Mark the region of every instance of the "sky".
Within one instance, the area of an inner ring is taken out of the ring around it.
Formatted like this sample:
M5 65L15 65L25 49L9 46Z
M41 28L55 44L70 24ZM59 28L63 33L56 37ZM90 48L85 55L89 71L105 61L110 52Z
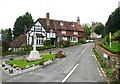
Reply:
M91 24L91 21L100 22L104 24L106 23L110 14L118 7L118 3L120 0L1 0L0 3L0 28L4 29L8 28L12 28L13 30L14 24L15 22L18 17L23 15L27 12L31 13L32 17L33 17L34 21L38 19L39 18L44 18L46 17L46 13L49 12L50 14L50 19L60 20L67 21L72 21L76 22L78 16L79 18L80 16L80 23L83 24Z

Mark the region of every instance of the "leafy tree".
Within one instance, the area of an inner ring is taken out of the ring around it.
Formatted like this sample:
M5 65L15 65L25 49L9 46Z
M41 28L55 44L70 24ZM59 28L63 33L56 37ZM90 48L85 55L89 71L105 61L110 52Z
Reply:
M3 53L7 52L9 47L9 43L7 41L3 40L2 41L2 53Z
M10 28L8 30L7 37L7 41L10 42L12 41L12 32Z
M113 39L115 39L115 36L120 35L120 30L116 31L118 32L113 33L112 38Z
M97 26L96 27L94 30L95 33L101 35L102 34L103 36L104 26L105 25L101 24Z
M26 13L26 14L22 16L19 16L16 20L14 26L13 30L14 29L13 31L14 39L21 35L22 34L24 34L24 30L25 24L28 29L33 23L33 20L31 14L27 12Z
M91 31L90 32L91 28L91 26L90 28L87 24L83 24L85 25L82 25L82 27L84 30L84 36L87 40L90 35Z
M105 25L105 34L106 36L109 32L114 33L118 30L120 29L120 7L118 8L109 16L108 20Z
M1 33L2 39L7 40L7 35L9 30L8 29L4 29L4 31L2 28Z

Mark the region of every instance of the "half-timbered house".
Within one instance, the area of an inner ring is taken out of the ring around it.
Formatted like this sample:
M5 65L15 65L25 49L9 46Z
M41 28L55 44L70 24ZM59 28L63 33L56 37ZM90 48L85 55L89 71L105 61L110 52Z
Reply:
M36 42L36 46L44 46L44 41L47 40L51 40L51 44L54 45L56 45L58 41L59 42L61 40L70 40L70 42L78 42L79 40L83 40L84 35L84 31L81 26L80 24L80 20L79 17L78 17L76 22L65 21L59 20L54 20L49 18L50 14L49 16L49 13L46 13L46 18L40 18L36 20L30 28L26 28L26 27L25 25L24 32L25 30L25 35L22 35L17 38L13 41L11 43L11 47L17 48L21 47L21 46L23 43L29 45L33 45L33 35L35 32L37 37ZM23 39L24 36L24 41Z
M58 20L54 20L49 18L49 13L46 13L46 18L41 18L37 19L34 23L29 29L25 28L27 37L27 45L32 45L33 43L33 33L36 33L37 39L36 43L38 47L39 46L44 46L44 41L47 40L51 40L51 44L54 45L59 41L62 40L70 40L70 42L78 42L79 40L83 40L84 35L84 31L81 26L80 24L80 20L78 16L77 21L78 22L73 22Z

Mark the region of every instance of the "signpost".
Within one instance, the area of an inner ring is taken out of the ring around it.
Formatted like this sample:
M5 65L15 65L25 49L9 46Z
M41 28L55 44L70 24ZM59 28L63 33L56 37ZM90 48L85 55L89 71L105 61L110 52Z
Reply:
M110 57L106 54L103 54L103 55L107 60L106 64L107 62L107 69L108 67L108 57Z

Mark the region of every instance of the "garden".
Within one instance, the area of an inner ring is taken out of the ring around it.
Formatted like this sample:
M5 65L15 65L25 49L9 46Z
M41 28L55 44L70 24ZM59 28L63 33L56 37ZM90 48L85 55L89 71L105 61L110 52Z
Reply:
M14 66L15 67L27 68L26 67L26 66L30 66L34 64L35 64L35 65L40 63L42 60L37 60L32 62L26 61L25 62L26 58L23 59L13 60L7 61L7 63ZM51 59L55 57L55 54L49 54L45 55L41 55L40 57L44 58L43 59L43 61L46 61Z
M44 59L33 60L31 61L27 60L27 58L18 59L12 58L11 58L8 60L2 62L2 66L1 67L3 70L5 72L9 75L15 75L19 74L33 70L34 70L38 68L42 68L49 64L53 63L58 58L62 58L66 57L66 53L61 52L63 51L59 51L55 53L48 52L50 53L48 54L46 54L39 56Z

